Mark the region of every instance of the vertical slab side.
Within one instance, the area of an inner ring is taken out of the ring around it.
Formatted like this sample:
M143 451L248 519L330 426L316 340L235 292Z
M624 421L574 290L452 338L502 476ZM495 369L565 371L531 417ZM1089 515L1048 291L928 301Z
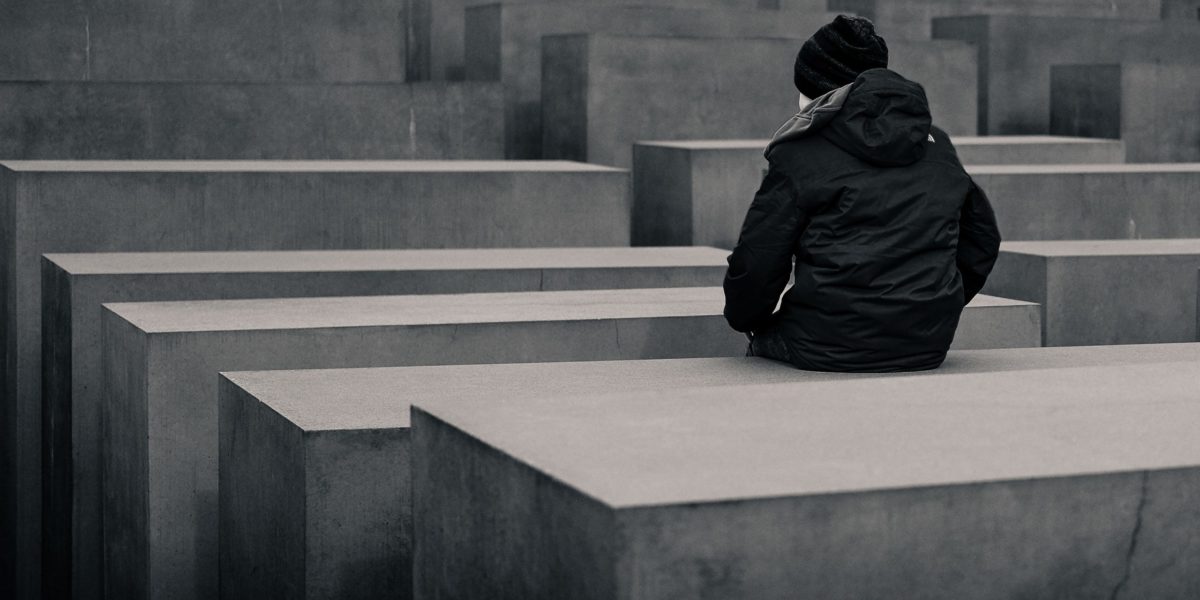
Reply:
M304 433L225 378L220 378L219 442L220 546L220 595L222 599L270 597L308 599L304 588L306 536L304 523L307 516Z
M414 407L412 412L414 543L414 591L417 598L448 597L470 598L492 596L499 592L515 598L577 598L583 600L602 600L622 597L618 585L619 572L628 567L618 562L625 533L611 508L505 456L434 416Z

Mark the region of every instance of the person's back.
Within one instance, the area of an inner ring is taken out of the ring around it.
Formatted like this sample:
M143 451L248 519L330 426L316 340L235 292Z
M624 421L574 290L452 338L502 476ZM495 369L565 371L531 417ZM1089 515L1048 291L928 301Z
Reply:
M833 89L827 73L811 72L827 65L819 54L831 34L876 46L865 49L867 65L886 63L886 44L874 35L868 21L840 17L806 44L797 62L796 82L801 91L822 92L778 132L767 151L769 170L747 216L725 280L726 317L734 329L753 333L751 353L790 362L803 369L842 371L892 371L933 369L941 364L952 341L964 305L980 290L997 256L999 236L988 200L962 168L947 134L933 127L923 88L886 68L854 69L845 58L832 57L834 84L839 73L854 82ZM796 282L774 311L793 268Z

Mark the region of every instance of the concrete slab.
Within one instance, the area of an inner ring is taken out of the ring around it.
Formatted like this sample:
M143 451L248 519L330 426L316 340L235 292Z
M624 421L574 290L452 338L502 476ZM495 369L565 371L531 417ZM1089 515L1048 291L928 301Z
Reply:
M102 319L104 423L104 531L108 594L126 598L212 596L217 587L217 371L243 370L738 356L745 352L745 338L726 327L720 287L481 294L109 304ZM964 313L963 322L998 320L983 339L973 337L971 324L965 324L957 347L990 342L1005 346L1040 346L1036 305L982 296Z
M1046 345L1125 344L1169 342L1190 342L1196 340L1197 287L1193 273L1200 265L1200 239L1170 240L1006 242L1001 246L1001 255L985 289L989 293L1037 302L1042 306L1044 337Z
M497 4L496 0L411 0L409 7L413 20L410 26L410 72L422 79L451 80L462 77L465 70L464 64L465 10L470 7ZM707 9L742 9L748 11L755 8L778 9L780 0L639 0L635 3L641 6ZM540 4L550 7L571 3L582 9L585 5L577 2L530 0L505 0L503 4ZM796 0L800 7L813 12L825 12L824 0ZM629 0L588 0L586 6L600 5L605 6L630 4Z
M411 403L443 399L478 401L514 396L564 399L581 396L694 387L734 388L753 384L859 380L867 376L804 372L759 357L656 360L246 372L223 374L220 391L220 553L222 592L235 598L284 589L295 596L330 594L340 597L368 597L382 589L409 589L412 560L412 517L409 412ZM1176 362L1200 358L1200 345L1177 344L1055 349L953 351L942 368L927 375Z
M58 597L93 598L102 593L101 478L101 304L107 302L422 294L585 289L646 288L711 285L722 281L728 253L718 249L698 248L580 248L250 252L47 254L42 261L43 327L42 347L44 518L46 593Z
M978 47L979 134L1042 134L1050 131L1050 67L1057 64L1087 64L1131 61L1159 61L1181 64L1200 64L1196 41L1200 36L1200 21L1176 19L1169 20L1091 19L1032 16L965 16L940 18L933 20L933 38L969 41Z
M1163 11L1163 0L942 0L905 0L901 2L873 0L830 0L829 10L847 9L872 19L881 35L889 40L893 37L904 39L929 39L931 35L931 23L934 18L965 15L1008 15L1025 16L1103 18L1132 20L1137 19L1158 19Z
M1051 102L1050 125L1052 132L1103 137L1122 138L1132 162L1200 162L1200 108L1194 100L1200 96L1200 66L1153 63L1123 63L1111 65L1054 65L1051 70Z
M0 156L10 159L490 159L503 157L503 126L495 116L503 108L500 85L480 83L343 84L136 82L0 82L0 103L7 108L0 116Z
M604 35L575 35L543 37L542 107L545 156L624 166L631 164L631 144L643 139L714 138L756 138L770 135L797 110L797 96L791 75L797 50L807 36L790 39L742 39L635 37ZM976 51L970 45L943 41L889 42L891 68L925 85L936 123L952 134L974 134L976 108L972 101Z
M707 592L724 598L889 597L918 583L927 598L1010 598L1024 595L1087 598L1127 592L1133 597L1187 597L1200 589L1200 546L1192 533L1200 524L1200 509L1187 499L1200 492L1200 443L1195 436L1200 362L1194 358L1176 363L756 386L739 389L734 403L728 389L671 390L570 400L513 396L476 402L426 401L415 403L411 422L416 596L470 597L484 593L540 598L684 597Z
M1194 200L1200 193L1200 163L1175 164L980 166L968 167L968 171L990 197L1005 240L1139 239L1146 238L1200 238L1200 212L1194 211Z
M265 1L224 3L184 0L167 3L127 1L92 3L53 0L34 3L11 3L0 26L0 80L13 81L278 81L395 82L405 80L404 0L371 0L349 4L328 0L309 0L279 4Z
M542 158L542 128L541 89L542 57L541 38L547 34L612 33L631 35L723 37L730 38L774 36L786 37L813 32L833 19L833 14L803 10L776 11L739 8L690 8L655 6L616 6L604 4L502 4L470 7L466 11L465 63L467 80L504 82L506 156L510 158Z
M111 162L4 162L0 174L0 271L4 316L5 389L0 417L6 478L1 496L16 499L11 525L19 531L0 539L20 546L12 552L26 561L42 556L38 539L41 522L41 254L57 252L122 251L159 251L532 246L627 246L629 231L628 175L624 171L570 163L388 162L235 162L188 163L115 161Z
M697 244L731 248L736 242L742 219L761 181L766 164L763 154L768 140L702 140L637 142L633 149L634 216L633 244ZM1124 151L1120 141L1048 136L994 136L972 137L961 136L953 138L961 160L966 164L1124 163Z

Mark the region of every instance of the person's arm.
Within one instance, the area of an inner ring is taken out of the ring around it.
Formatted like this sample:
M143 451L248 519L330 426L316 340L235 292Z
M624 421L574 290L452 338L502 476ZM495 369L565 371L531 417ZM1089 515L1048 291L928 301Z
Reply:
M807 221L800 211L795 189L787 175L771 165L748 211L737 244L728 260L729 264L723 284L725 296L724 316L731 327L739 332L751 332L763 325L772 314L791 275L794 246Z
M970 302L983 287L997 259L1001 238L993 209L985 193L972 181L960 218L960 227L956 263L962 277L966 303Z

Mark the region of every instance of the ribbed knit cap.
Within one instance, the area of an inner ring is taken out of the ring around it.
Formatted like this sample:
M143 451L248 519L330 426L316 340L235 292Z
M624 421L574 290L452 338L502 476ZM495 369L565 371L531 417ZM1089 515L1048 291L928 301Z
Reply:
M874 68L886 68L888 64L888 49L884 39L876 35L873 23L869 19L844 15L838 15L833 22L822 27L808 40L804 43L797 56L794 69L794 83L798 90L810 99L814 99L828 92L853 82L861 72Z

